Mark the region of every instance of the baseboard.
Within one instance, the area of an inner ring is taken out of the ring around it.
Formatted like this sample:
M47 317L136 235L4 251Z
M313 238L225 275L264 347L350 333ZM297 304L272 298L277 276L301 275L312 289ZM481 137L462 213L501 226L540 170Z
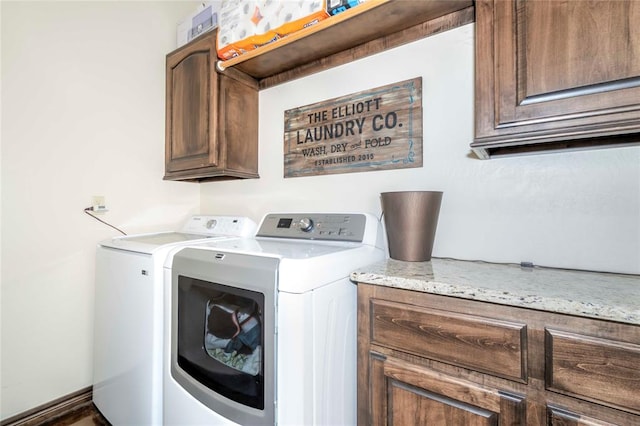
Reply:
M69 414L86 408L92 405L92 388L91 386L60 398L4 420L0 422L0 426L32 426L41 425L61 416L65 416Z

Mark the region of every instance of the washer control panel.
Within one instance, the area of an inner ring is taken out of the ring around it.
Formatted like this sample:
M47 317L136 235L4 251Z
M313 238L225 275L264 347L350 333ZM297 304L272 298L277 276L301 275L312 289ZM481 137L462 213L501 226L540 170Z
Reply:
M326 214L302 213L303 214L270 214L266 215L256 235L258 237L268 237L340 241L363 242L367 218L364 214L342 214L336 213Z
M247 217L235 216L219 216L195 215L188 220L183 227L182 232L189 233L206 235L229 236L238 236L245 237L254 236L257 226L252 220Z

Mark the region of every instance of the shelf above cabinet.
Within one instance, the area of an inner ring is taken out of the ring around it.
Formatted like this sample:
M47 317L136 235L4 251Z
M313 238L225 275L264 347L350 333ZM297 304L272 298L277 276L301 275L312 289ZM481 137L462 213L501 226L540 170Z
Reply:
M473 0L367 0L366 2L281 39L229 60L218 62L218 70L233 67L259 80L261 89L275 85L388 49L442 31L472 22L474 18Z

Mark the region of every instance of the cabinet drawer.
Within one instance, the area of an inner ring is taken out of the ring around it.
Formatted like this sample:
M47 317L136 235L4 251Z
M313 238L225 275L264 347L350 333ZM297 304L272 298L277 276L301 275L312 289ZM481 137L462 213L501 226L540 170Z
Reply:
M576 334L546 328L545 334L546 378L547 389L560 393L585 399L605 405L640 414L640 345Z
M420 356L522 382L526 382L526 325L517 323L490 319L482 317L454 313L380 300L371 300L371 341L376 344Z

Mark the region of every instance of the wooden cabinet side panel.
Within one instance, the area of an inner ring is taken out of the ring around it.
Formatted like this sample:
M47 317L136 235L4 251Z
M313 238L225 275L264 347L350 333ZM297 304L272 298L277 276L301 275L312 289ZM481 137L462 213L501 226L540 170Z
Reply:
M372 408L370 403L374 389L371 385L370 378L371 374L370 357L370 319L369 315L370 309L370 299L374 293L375 287L363 284L357 285L357 391L357 421L359 426L370 426L373 424L370 418Z
M221 156L225 159L225 168L231 170L258 176L258 170L258 93L257 84L253 86L221 74L220 95L220 109L221 137L224 142L224 151Z

